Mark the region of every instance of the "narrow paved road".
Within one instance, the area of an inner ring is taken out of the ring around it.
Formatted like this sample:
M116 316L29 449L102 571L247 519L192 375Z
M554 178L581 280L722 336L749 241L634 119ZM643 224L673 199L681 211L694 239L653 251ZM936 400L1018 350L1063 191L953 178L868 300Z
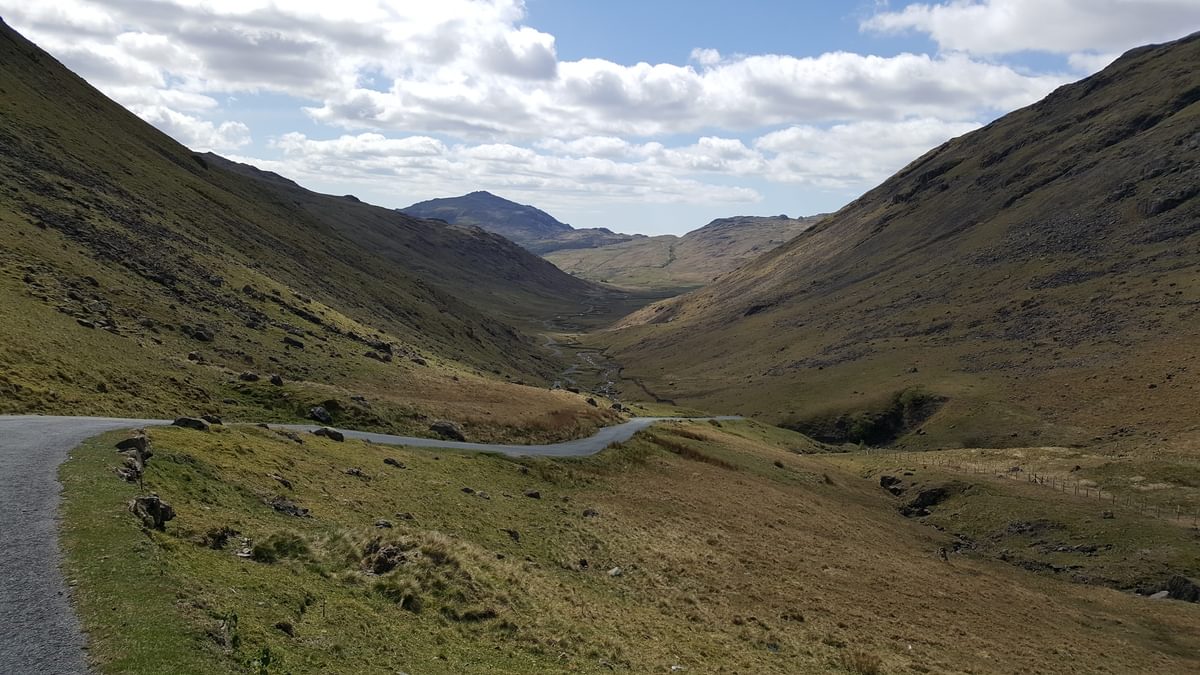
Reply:
M61 674L86 673L83 635L69 604L61 571L57 535L57 517L61 488L57 480L57 467L83 440L107 431L168 424L169 420L35 416L0 416L0 673ZM638 417L616 426L602 428L592 437L548 445L479 444L344 430L345 436L382 444L501 453L516 456L584 456L594 454L614 443L623 442L655 422L687 419ZM293 430L314 430L316 425L276 425ZM738 417L725 416L699 419L732 420Z

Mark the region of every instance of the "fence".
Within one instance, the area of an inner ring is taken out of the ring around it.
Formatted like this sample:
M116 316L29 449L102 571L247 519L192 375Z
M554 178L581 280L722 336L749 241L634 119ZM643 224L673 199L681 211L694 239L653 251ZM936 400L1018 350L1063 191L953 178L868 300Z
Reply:
M1200 524L1200 508L1175 504L1165 504L1147 499L1143 496L1131 493L1120 494L1103 490L1090 482L1086 483L1077 477L1039 472L1035 469L1028 469L1012 462L966 462L947 457L930 456L936 453L895 453L906 461L976 475L986 475L1011 480L1023 481L1083 499L1093 500L1114 510L1121 509L1159 518L1196 527Z

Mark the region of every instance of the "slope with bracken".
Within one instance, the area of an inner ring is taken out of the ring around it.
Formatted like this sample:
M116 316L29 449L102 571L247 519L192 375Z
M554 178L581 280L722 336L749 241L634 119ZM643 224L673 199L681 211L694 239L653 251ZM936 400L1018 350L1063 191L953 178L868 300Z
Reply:
M629 241L592 248L575 248L552 251L544 254L547 259L565 271L583 278L635 289L681 289L701 286L788 241L820 221L822 215L798 218L782 215L765 217L741 216L717 219L682 236L666 235L651 237L637 237Z
M569 395L503 383L498 376L536 381L557 371L536 340L513 327L572 310L605 291L562 272L500 237L470 228L449 228L346 198L314 194L279 176L188 150L111 101L5 25L0 24L0 234L0 411L153 414L196 408L242 416L291 417L315 402L334 401L335 418L394 429L419 424L425 415L455 412L484 424L493 413L510 412L516 421L546 414L549 426L599 415ZM286 386L265 385L269 373L282 374Z
M623 322L622 329L604 338L623 362L653 390L688 405L760 415L831 439L888 441L925 423L904 441L913 445L1089 443L1115 436L1157 437L1196 430L1194 411L1200 388L1200 122L1200 34L1131 51L1103 71L927 153L890 179L792 241L703 290L641 310Z

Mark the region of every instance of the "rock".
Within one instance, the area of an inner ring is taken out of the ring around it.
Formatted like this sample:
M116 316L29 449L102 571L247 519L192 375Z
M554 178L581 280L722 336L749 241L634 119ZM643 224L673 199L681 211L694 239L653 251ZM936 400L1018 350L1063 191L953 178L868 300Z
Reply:
M406 554L397 546L392 544L381 545L377 538L366 547L366 555L363 561L363 567L375 574L384 574L394 569L401 563L406 560Z
M328 427L322 427L311 432L315 435L324 437L336 442L342 442L346 439L343 433L335 429Z
M277 374L272 374L270 378L270 384L277 386L283 386L284 382L283 378Z
M622 568L618 566L613 568L608 571L608 575L611 577L620 577L624 574Z
M78 325L85 328L93 329L96 327L95 323L89 320L83 319L81 318L76 320Z
M536 490L528 490L523 493L525 497L536 499L540 499L541 497L540 492Z
M518 531L513 529L506 529L502 528L500 531L505 533L515 542L520 543L520 535Z
M148 447L148 439L146 436L139 434L123 440L117 443L115 447L121 452L132 451L145 452Z
M921 490L913 500L900 509L901 513L906 517L923 516L929 515L929 508L938 504L950 497L951 491L945 487L940 486Z
M588 518L593 518L599 516L599 512L592 508L586 508L582 513L583 517Z
M625 408L620 402L615 402L611 405L611 409L619 412L624 410Z
M456 441L465 441L466 437L461 426L454 422L445 420L438 420L429 426L429 430L445 438Z
M308 417L325 425L333 424L333 419L331 415L324 406L319 405L311 408L308 413Z
M359 468L355 467L351 467L344 470L344 474L354 477L369 481L371 477Z
M490 500L490 494L484 491L477 491L476 496L477 496L482 499L489 500Z
M1115 516L1114 512L1110 511L1103 511L1102 514L1102 519L1113 519L1116 517Z
M374 522L374 527L382 529L393 529L393 524L389 521L385 519L380 519Z
M386 363L393 361L393 356L389 353L381 353L371 350L363 355L368 358Z
M190 417L179 417L172 424L179 427L201 431L208 431L210 427L209 423L202 419Z
M239 375L238 379L245 382L256 382L260 380L260 376L256 373L252 371L244 371Z
M135 497L129 504L129 511L141 519L146 526L159 530L164 530L166 522L174 519L176 515L172 507L167 503L163 501L155 494Z
M274 628L287 635L290 637L295 637L295 630L293 624L287 621L280 621L274 624Z
M277 474L270 474L267 476L278 482L287 489L292 490L293 486L291 482L287 479Z
M570 386L569 386L565 388L568 392L577 394L581 393L581 391L578 387Z
M296 503L282 496L276 496L267 502L275 511L297 517L310 517L309 513L309 509L298 506Z
M187 360L191 361L198 362L203 360L200 354L196 351L192 351L187 354Z
M223 423L222 419L218 416L211 414L205 414L201 415L201 419L211 424L221 425Z
M209 529L205 534L203 538L203 542L206 547L215 550L223 550L228 543L229 539L240 534L239 532L227 526Z
M406 465L393 458L388 457L383 460L384 464L400 469L405 469Z
M411 357L410 361L418 365L423 366L427 366L428 364L424 358L415 356Z
M777 468L783 469L785 467L784 463L780 460L774 460L773 465Z
M399 512L395 514L395 518L396 517L403 520L408 520L410 521L415 520L415 516L409 512Z
M472 488L468 487L462 487L461 491L466 494L471 495L475 494L476 491Z
M303 342L290 336L284 336L282 342L284 345L298 349L304 349L305 347Z
M902 480L895 476L885 475L880 477L880 486L896 496L902 495L905 491L905 489L902 484Z
M1158 592L1154 593L1149 596L1148 595L1149 599L1156 600L1167 599L1169 596L1169 591L1163 590Z
M591 406L594 407L598 407L598 405L597 401L593 398L590 397L586 399L586 403Z
M1200 602L1200 586L1187 577L1180 575L1175 575L1168 581L1166 590L1168 598L1189 602Z

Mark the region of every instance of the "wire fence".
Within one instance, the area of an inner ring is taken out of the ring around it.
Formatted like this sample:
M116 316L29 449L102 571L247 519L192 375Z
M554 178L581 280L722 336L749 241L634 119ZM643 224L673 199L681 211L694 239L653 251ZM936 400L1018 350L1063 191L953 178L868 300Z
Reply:
M896 453L900 457L907 461L973 475L985 475L1008 480L1021 481L1085 500L1091 500L1112 510L1130 511L1194 527L1200 526L1200 507L1149 499L1142 495L1130 492L1118 493L1104 490L1092 482L1075 476L1044 472L1034 468L1027 468L1017 463L1000 461L986 462L971 462L948 457L924 456L933 453L920 453L916 455Z

